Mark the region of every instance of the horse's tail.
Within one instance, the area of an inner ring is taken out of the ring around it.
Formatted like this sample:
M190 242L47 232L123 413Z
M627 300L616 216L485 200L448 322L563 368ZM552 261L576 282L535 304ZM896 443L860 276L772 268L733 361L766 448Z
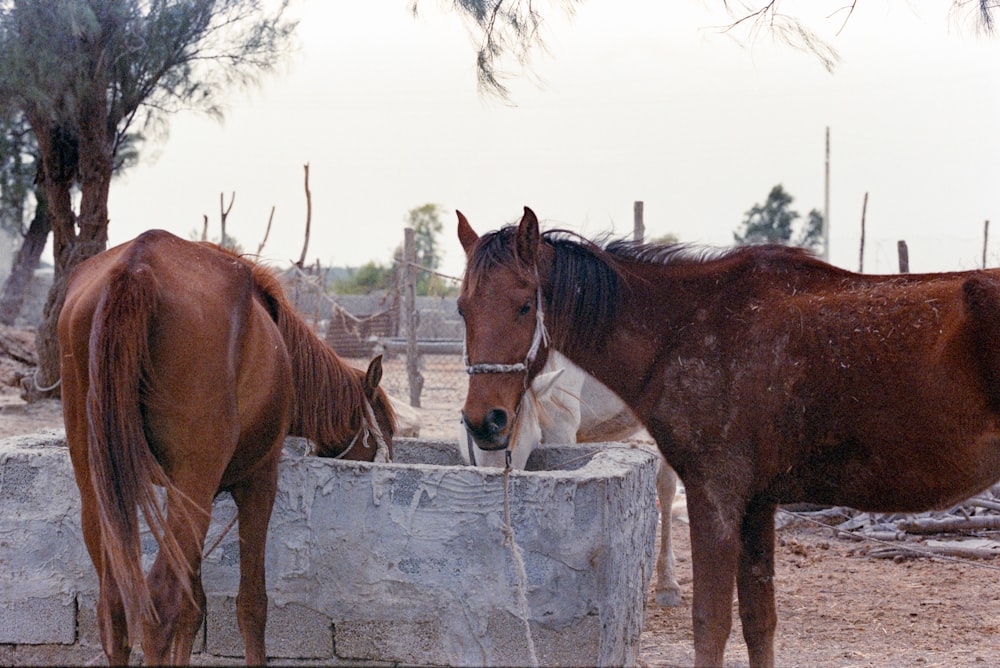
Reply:
M125 263L115 268L95 310L89 341L89 388L87 399L89 438L88 456L92 484L96 496L102 540L102 559L120 590L131 635L138 637L143 619L156 621L158 617L141 564L139 512L143 514L170 566L178 575L189 571L178 542L168 529L154 484L172 490L172 485L150 448L145 435L140 403L146 392L150 363L149 341L151 320L157 301L157 282L149 265L135 261ZM179 577L189 591L190 587L187 577Z

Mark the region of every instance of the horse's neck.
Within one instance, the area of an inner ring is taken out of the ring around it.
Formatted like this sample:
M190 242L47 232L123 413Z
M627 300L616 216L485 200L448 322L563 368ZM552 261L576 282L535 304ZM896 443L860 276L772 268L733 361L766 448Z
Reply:
M637 282L624 299L617 317L608 324L609 330L603 344L599 345L585 337L573 336L574 323L552 322L552 330L558 333L553 338L561 342L561 351L566 357L609 389L628 406L634 406L643 390L643 383L662 350L664 338L672 337L685 323L691 321L697 300L684 298L684 288L681 284L667 296L672 303L663 303L664 295L656 293L654 289L658 282L652 281L648 283Z

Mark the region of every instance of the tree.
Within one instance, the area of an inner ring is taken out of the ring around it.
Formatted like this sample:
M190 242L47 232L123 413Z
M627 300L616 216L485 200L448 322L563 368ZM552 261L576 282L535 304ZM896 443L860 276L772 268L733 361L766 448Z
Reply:
M453 0L454 8L469 20L478 36L479 46L476 58L479 90L507 99L508 95L498 63L506 54L513 54L520 65L525 66L533 49L544 47L541 31L543 19L538 0ZM784 13L782 0L767 0L736 2L717 0L730 15L732 23L723 30L728 33L743 29L750 40L759 34L767 34L793 47L814 54L826 69L832 70L840 59L836 50L824 40L806 23L793 14ZM977 25L988 33L993 33L995 24L994 13L1000 6L993 0L951 0L954 12L974 14ZM849 0L841 5L834 5L831 16L842 16L846 25L858 0ZM584 0L550 0L550 4L560 7L570 14ZM420 0L411 0L411 10L416 14Z
M26 291L44 249L50 229L43 190L34 186L37 169L37 147L32 133L23 114L16 110L0 110L0 226L24 238L0 294L0 324L13 325L22 307ZM31 221L26 230L24 224L32 196L36 199Z
M416 282L416 294L421 295L443 295L455 291L435 272L440 266L441 260L438 241L438 235L444 230L441 218L443 208L437 204L426 204L409 210L404 218L405 225L414 229L414 242L417 265L425 271L418 271ZM401 244L395 248L392 261L388 266L371 261L359 268L349 270L351 275L334 283L334 289L341 294L365 294L375 290L388 289L394 286L397 279L397 272L403 261L403 249Z
M441 219L442 208L436 204L427 204L411 209L407 214L405 221L407 226L414 228L414 241L417 263L428 271L421 271L417 277L416 288L417 294L425 295L434 294L440 294L446 290L441 278L433 272L439 268L441 259L439 253L437 237L443 230Z
M287 46L295 24L285 18L286 0L63 0L0 0L0 99L9 108L22 111L37 141L40 165L38 178L45 192L54 241L55 277L36 338L39 360L38 384L51 384L59 375L59 353L54 331L71 269L106 248L110 183L115 167L146 132L165 130L167 114L182 108L198 109L221 117L222 99L232 86L253 84L263 72L272 69ZM79 205L74 207L73 189L79 191Z
M363 266L356 268L348 268L349 275L345 278L335 280L333 285L335 293L342 294L367 294L379 290L388 290L393 286L395 279L395 272L393 267L386 267L374 261L370 261Z
M810 211L807 221L800 225L796 225L796 221L800 218L800 214L789 207L795 199L785 191L782 185L778 184L772 188L764 205L756 204L746 213L738 231L734 233L734 241L740 245L762 243L776 243L803 247L815 250L822 246L822 214L816 209Z

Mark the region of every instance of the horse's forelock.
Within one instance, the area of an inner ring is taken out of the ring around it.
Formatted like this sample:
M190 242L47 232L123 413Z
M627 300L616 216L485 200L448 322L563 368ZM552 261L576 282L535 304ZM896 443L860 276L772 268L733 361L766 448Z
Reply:
M513 270L520 276L527 278L534 276L534 268L524 264L516 254L516 233L518 229L516 225L507 225L497 230L483 234L477 242L468 258L464 281L462 287L462 293L470 295L475 293L481 280L491 271L497 267L503 266Z

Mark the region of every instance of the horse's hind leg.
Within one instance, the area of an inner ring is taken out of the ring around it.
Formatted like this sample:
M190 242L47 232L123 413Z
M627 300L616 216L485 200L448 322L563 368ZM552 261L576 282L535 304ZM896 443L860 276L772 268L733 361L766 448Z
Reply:
M206 599L200 577L195 576L192 581L193 595L196 605L192 605L190 601L186 601L182 607L178 620L177 630L171 650L172 661L180 666L188 663L192 652L195 638L204 619L204 612L206 608Z
M771 504L751 504L747 510L741 532L742 548L737 576L740 615L751 666L774 666L773 642L777 621L774 597L774 520L775 506Z
M70 453L73 461L74 471L81 498L81 527L86 547L97 572L99 581L99 591L97 605L97 617L101 643L110 665L127 665L131 654L131 647L124 606L119 588L104 559L99 526L97 503L91 484L85 449L79 447L80 443L87 443L85 434L70 440ZM78 425L71 422L67 433L73 435Z
M681 590L675 576L675 558L673 553L671 536L672 508L677 486L677 478L675 473L661 456L657 477L657 488L660 507L661 533L661 542L656 562L657 582L654 598L656 605L668 607L679 606L682 602Z
M144 624L143 640L144 664L149 665L183 665L189 663L193 642L205 610L205 597L200 581L200 572L204 540L210 523L213 493L207 489L192 491L192 486L175 479L178 489L186 490L183 500L179 494L171 494L168 503L167 530L175 536L182 552L183 564L178 565L185 571L179 574L171 565L164 550L160 550L147 578L158 620L147 620Z
M240 582L237 600L237 617L245 647L245 658L247 665L262 665L266 663L265 632L268 604L265 583L265 546L269 521L277 489L277 464L280 447L271 458L256 469L252 475L229 489L238 507L240 546Z
M105 566L100 575L100 587L97 605L97 616L102 646L108 659L110 665L127 665L131 654L131 648L124 606L119 588L113 576Z

